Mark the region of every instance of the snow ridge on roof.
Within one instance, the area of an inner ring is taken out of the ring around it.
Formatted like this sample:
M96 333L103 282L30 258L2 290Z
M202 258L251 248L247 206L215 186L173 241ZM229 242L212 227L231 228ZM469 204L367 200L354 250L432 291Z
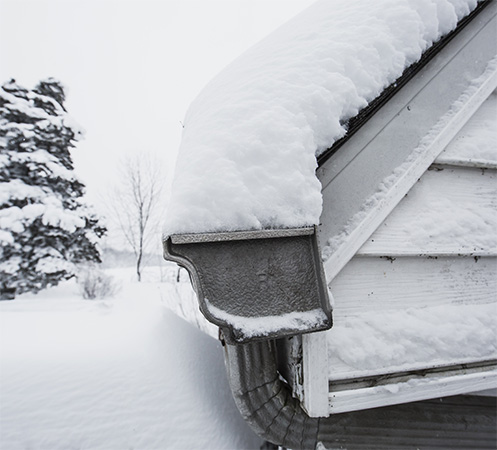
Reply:
M476 7L476 0L320 0L234 61L207 85L188 110L177 164L170 205L165 226L165 235L173 234L311 226L318 224L322 206L320 184L315 175L316 157L346 133L345 121L355 115L401 75L404 69L419 59L424 51L442 36L454 29L458 21Z

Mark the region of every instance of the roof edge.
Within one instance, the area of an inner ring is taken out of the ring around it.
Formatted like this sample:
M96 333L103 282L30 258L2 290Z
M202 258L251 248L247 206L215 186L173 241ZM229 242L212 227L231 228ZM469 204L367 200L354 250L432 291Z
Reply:
M412 64L403 71L402 75L386 88L382 92L379 96L374 99L355 116L346 121L347 129L346 135L339 139L329 148L322 153L317 157L318 167L322 165L337 151L386 103L406 84L456 36L481 12L489 5L491 4L492 0L480 0L473 11L458 22L456 28L440 39L425 51L418 62Z

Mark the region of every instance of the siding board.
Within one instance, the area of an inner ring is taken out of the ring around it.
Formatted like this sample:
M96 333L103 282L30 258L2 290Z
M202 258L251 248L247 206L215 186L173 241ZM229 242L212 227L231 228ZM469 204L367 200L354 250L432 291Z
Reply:
M497 171L489 169L444 166L433 166L423 176L361 248L357 254L362 255L390 256L411 255L469 255L474 256L497 255Z
M479 258L451 256L453 257L428 257L424 258L412 257L385 258L379 257L354 257L330 285L335 301L334 313L351 315L370 309L374 311L443 305L448 304L483 304L497 301L497 257L483 257Z

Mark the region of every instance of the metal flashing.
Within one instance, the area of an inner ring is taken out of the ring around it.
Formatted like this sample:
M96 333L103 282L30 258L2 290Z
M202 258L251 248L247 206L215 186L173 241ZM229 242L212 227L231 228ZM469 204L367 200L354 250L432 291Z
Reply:
M310 235L314 234L314 227L303 227L305 228L281 229L250 230L248 231L221 232L202 233L194 234L182 234L170 236L172 244L184 244L208 242L215 242L241 240L274 238Z

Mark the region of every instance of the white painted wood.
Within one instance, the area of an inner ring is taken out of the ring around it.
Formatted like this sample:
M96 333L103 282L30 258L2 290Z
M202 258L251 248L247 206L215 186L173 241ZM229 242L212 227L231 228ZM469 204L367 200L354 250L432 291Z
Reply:
M497 257L474 258L470 257L440 257L436 259L430 258L404 257L393 260L377 257L354 257L332 282L330 287L335 300L334 315L343 314L353 314L370 310L374 311L454 304L484 304L497 301ZM335 325L340 326L336 318Z
M357 383L352 384L352 380L360 379L365 377L374 378L377 380L382 380L394 373L402 373L404 374L417 371L423 372L427 370L438 369L449 366L453 363L470 365L479 364L484 367L490 359L486 357L477 359L473 358L460 358L456 361L430 361L430 367L427 369L428 361L421 361L415 364L411 364L409 367L405 365L400 368L390 366L377 369L364 369L352 371L346 366L338 360L331 358L329 363L333 365L334 372L329 380L331 386L341 385L343 390L344 382L346 387L359 388L365 387ZM439 373L450 373L449 369ZM409 378L409 375L404 376Z
M356 256L333 281L331 287L335 301L334 312L334 327L328 331L328 349L329 378L336 381L364 377L377 377L381 380L385 374L423 370L450 365L479 363L495 357L495 316L497 312L497 257L450 257L442 258L404 257L393 259ZM469 335L474 346L467 346ZM397 324L405 324L405 331Z
M497 169L497 162L491 159L469 159L461 157L451 157L443 156L445 157L440 157L435 160L435 164L464 167L486 169Z
M414 96L404 99L404 105L381 129L371 130L370 139L353 159L342 164L331 158L318 173L323 185L324 206L320 231L321 246L327 259L323 265L329 282L336 276L428 168L445 147L494 89L497 85L497 70L487 70L478 87L469 88L469 81L462 90L460 80L451 84L454 74L462 72L461 67L467 67L468 59L475 60L474 56L495 39L495 17L468 42L459 43L463 47L442 68L433 73L429 69L410 86L418 86L415 94L412 87L407 92ZM343 154L357 143L353 136L339 152ZM477 58L487 58L485 64L496 53L493 48L488 57L479 52ZM438 106L451 97L449 106L444 110ZM456 84L463 94L453 98ZM399 108L398 99L391 102L391 108ZM435 111L438 116L425 118ZM393 179L386 179L394 173ZM437 98L437 103L433 103L433 98ZM495 15L494 8L489 12Z
M470 373L440 374L415 378L406 381L380 384L379 386L355 389L351 386L347 389L333 392L333 386L329 396L329 405L330 413L334 414L396 404L405 403L440 397L463 394L475 390L494 389L497 385L497 371L493 368Z
M441 128L436 137L418 154L413 159L389 187L387 195L380 195L379 199L367 199L362 210L357 215L357 221L349 232L345 232L337 247L323 265L328 281L332 280L366 241L371 234L376 230L433 162L438 155L471 115L474 111L493 90L497 85L497 70L491 73L487 80L457 113L452 116L446 126ZM374 207L366 206L371 202L375 203Z
M479 169L438 166L432 170L427 171L359 250L357 254L378 256L427 255L438 256L463 255L482 256L497 255L497 174L495 170L483 170Z
M316 332L318 333L305 334L302 336L303 356L303 400L302 405L310 417L325 417L329 415L328 398L328 388L329 384L328 377L327 341L325 332Z
M494 91L475 113L468 122L437 158L435 163L440 164L473 167L490 168L494 169L497 168L497 91Z

